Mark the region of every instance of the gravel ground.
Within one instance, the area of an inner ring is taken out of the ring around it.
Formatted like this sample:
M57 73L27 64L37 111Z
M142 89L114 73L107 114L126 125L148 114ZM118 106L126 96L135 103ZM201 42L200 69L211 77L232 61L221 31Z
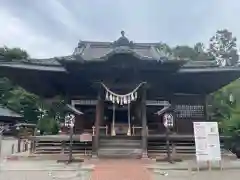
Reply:
M90 174L89 171L83 169L84 167L86 168L90 167L91 169L91 165L80 167L79 164L63 165L65 164L58 164L54 161L13 161L3 162L3 160L1 164L0 175L0 180L43 180L60 179L64 179L71 180L78 179L78 180L82 179L87 180Z
M153 176L154 178L154 180L176 180L215 180L224 180L229 179L230 176L231 178L231 180L238 180L240 175L240 174L239 170L228 170L218 171L214 171L208 172L210 171L194 172L191 173L187 171L180 171L172 170L170 171L155 172Z

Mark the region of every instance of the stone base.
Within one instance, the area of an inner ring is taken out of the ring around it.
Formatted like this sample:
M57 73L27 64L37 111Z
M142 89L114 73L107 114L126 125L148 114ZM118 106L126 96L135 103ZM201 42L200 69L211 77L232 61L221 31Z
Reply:
M142 156L141 159L147 159L148 160L149 159L148 154L147 152L142 152Z
M91 159L92 160L98 160L99 159L97 154L92 154Z

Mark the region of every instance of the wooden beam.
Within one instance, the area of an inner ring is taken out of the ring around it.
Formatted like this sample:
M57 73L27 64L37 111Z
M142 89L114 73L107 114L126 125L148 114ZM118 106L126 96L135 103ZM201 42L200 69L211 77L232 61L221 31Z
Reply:
M147 147L147 123L146 106L146 90L144 85L142 88L142 92L141 107L141 111L142 127L142 158L148 158Z

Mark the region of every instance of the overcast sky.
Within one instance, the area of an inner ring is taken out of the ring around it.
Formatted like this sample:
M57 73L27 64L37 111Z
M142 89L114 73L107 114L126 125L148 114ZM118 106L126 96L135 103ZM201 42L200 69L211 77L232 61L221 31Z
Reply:
M231 31L238 37L240 43L240 24L238 20L240 13L240 0L0 0L0 45L6 45L12 47L20 47L26 49L32 57L36 57L41 58L55 56L67 55L72 53L74 48L79 40L86 40L115 41L120 35L120 31L124 29L127 37L135 42L165 42L171 45L180 44L186 44L191 45L199 41L207 43L209 38L219 29L227 28Z

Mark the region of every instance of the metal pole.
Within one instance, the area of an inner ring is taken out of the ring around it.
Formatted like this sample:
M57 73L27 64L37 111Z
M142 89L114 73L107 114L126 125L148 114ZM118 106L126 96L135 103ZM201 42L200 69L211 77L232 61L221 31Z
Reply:
M0 160L1 158L1 153L2 155L1 151L2 153L2 137L4 128L1 128L0 126Z
M112 131L111 135L113 136L116 136L115 125L115 104L113 104L113 113L112 117L113 115L112 120L112 130L111 133Z
M69 163L71 163L73 159L72 157L72 153L73 139L73 126L70 126L70 136L69 140L70 138L69 151Z
M172 162L171 158L170 145L169 134L170 136L170 131L169 127L166 127L166 142L167 156L167 160L168 162Z
M128 128L127 135L130 136L131 136L131 127L130 116L131 118L130 109L130 102L128 105Z

